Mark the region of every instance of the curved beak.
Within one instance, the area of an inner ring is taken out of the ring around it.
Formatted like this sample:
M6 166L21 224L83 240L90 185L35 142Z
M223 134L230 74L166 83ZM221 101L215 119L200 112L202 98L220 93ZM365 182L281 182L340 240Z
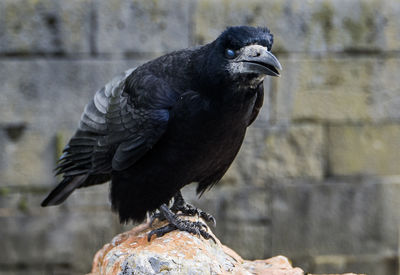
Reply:
M273 76L280 76L280 70L282 70L282 66L278 60L271 52L266 49L268 48L258 45L250 45L243 48L242 52L237 62L241 62L242 64L243 73L252 73L263 74Z

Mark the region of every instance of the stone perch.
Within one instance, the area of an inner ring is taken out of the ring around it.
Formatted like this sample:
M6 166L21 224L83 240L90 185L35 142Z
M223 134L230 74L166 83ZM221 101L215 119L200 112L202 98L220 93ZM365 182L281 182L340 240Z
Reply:
M150 242L147 241L147 234L152 230L165 225L165 222L158 222L156 221L151 228L148 223L134 227L132 230L118 235L110 242L97 252L94 258L92 269L90 275L103 275L158 274L230 274L245 275L249 274L278 275L302 275L305 273L299 268L293 268L286 257L279 256L265 260L258 260L252 261L244 260L235 252L220 242L212 233L208 227L208 230L216 240L216 244L212 240L208 240L188 233L175 230L161 237L157 237L153 236Z
M278 256L264 260L257 260L251 261L242 259L238 254L220 242L211 231L210 228L207 228L210 233L215 238L216 242L185 232L175 230L161 237L153 236L149 243L146 237L150 231L167 223L156 221L151 228L148 223L137 226L131 230L118 235L109 243L97 252L94 258L91 273L87 275L119 275L142 274L223 274L248 275L304 275L303 270L297 267L292 267L288 259L283 256Z

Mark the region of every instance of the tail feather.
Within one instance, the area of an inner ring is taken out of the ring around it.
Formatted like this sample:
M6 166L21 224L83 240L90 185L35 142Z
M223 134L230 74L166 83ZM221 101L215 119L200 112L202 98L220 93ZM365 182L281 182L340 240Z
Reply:
M50 194L45 198L41 204L42 207L54 205L58 205L65 201L68 197L75 189L80 187L84 183L88 176L87 174L82 174L84 175L79 175L72 177L66 177L60 182L56 188L52 190Z

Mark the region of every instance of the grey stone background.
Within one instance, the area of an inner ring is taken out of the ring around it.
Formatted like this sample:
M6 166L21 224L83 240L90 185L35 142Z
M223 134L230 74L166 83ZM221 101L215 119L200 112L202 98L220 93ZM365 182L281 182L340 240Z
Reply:
M218 225L215 231L220 239L247 258L264 258L279 254L286 255L307 272L363 272L373 275L399 275L400 164L400 1L352 0L310 0L306 1L272 0L229 1L217 0L111 0L0 0L0 274L81 274L89 271L93 254L115 234L131 227L119 225L117 217L110 212L106 185L77 191L63 206L43 209L39 207L40 201L57 180L51 175L57 156L75 128L83 108L95 91L118 73L166 52L212 41L226 26L238 24L268 26L275 35L274 51L284 67L281 78L266 81L266 99L260 116L248 132L244 145L236 161L221 183L199 200L194 196L194 187L187 187L185 195L197 205L216 215Z

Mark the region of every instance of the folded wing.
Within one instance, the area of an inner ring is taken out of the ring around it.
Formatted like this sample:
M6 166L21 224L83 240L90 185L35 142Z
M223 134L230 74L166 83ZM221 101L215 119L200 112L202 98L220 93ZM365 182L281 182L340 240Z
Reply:
M77 188L102 183L110 179L111 170L123 170L134 164L153 146L166 130L169 118L169 110L175 101L175 97L166 84L154 85L159 79L148 76L145 80L152 83L152 87L162 87L160 91L155 90L137 89L129 85L128 77L134 77L132 68L118 76L97 92L92 100L86 105L77 131L65 148L56 168L57 174L63 174L63 180L49 195L43 202L42 206L60 204Z

